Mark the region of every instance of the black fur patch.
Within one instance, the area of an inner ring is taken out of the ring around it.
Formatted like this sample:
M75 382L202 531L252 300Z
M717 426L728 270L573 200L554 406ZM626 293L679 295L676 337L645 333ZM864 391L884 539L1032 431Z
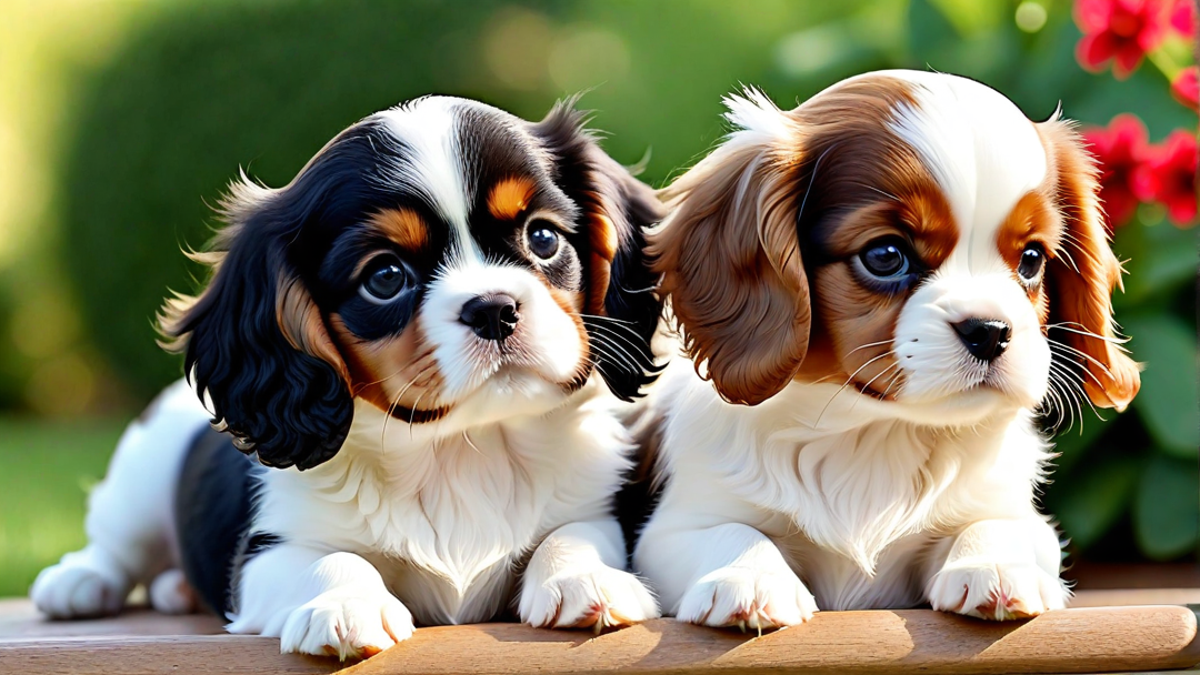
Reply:
M623 533L630 560L641 531L655 511L669 479L658 464L662 437L662 420L649 410L643 410L641 418L630 424L636 446L633 464L626 473L621 488L614 498L614 511Z
M206 609L222 616L230 609L232 574L250 522L252 493L256 482L252 475L257 466L253 460L238 451L228 436L207 428L197 434L185 459L179 478L175 503L175 521L179 539L182 570Z

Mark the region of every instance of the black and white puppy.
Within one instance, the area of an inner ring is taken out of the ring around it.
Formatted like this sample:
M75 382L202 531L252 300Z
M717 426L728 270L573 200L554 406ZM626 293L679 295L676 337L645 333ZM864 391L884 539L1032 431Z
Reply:
M410 636L414 625L483 622L515 607L521 620L536 626L601 628L659 616L655 601L639 580L625 571L625 545L609 504L627 467L630 444L616 411L651 378L650 339L660 311L642 255L643 229L662 215L653 193L602 151L570 104L559 105L540 123L529 123L478 102L429 96L371 116L339 134L283 189L267 189L244 179L234 184L224 209L228 225L202 259L215 273L200 297L169 300L161 323L170 347L183 352L191 383L178 382L123 436L105 481L91 494L87 547L42 572L30 593L39 608L54 618L117 613L134 584L148 582L153 605L165 611L188 611L195 597L229 618L232 633L280 636L284 652L366 657ZM208 430L210 419L228 435Z

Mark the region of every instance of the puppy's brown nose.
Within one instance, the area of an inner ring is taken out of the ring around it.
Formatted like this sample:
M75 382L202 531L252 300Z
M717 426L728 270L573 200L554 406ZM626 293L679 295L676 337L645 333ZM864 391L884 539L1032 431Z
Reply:
M1009 325L1001 321L970 318L951 325L961 340L971 354L982 361L989 362L996 359L1007 349L1011 334Z
M460 321L471 328L476 335L483 339L502 342L513 333L520 318L517 302L511 296L501 293L476 296L464 304L460 316Z

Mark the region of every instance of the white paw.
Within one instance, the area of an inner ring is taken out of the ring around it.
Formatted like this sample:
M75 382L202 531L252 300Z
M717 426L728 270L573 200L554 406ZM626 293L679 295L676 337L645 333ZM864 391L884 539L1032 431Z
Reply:
M734 626L762 630L797 625L810 619L818 609L813 596L793 572L766 572L747 567L729 566L714 571L701 578L683 596L677 616L678 620L703 625L718 627Z
M156 611L167 614L187 614L195 611L197 604L196 597L182 570L176 569L170 569L160 574L154 579L149 588L149 596L151 605Z
M386 592L368 595L353 591L333 590L322 594L291 612L284 625L281 634L281 653L299 653L323 656L336 656L341 660L367 658L410 637L414 629L412 615L401 602Z
M54 619L67 619L97 617L117 614L121 609L130 589L128 581L120 570L97 562L82 552L65 555L62 562L46 568L39 574L30 590L30 597L38 609Z
M934 576L929 585L928 597L933 609L997 621L1033 617L1050 610L1063 608L1070 594L1058 578L1034 564L999 564L976 561L960 561L946 566Z
M522 588L519 611L522 621L536 627L553 628L592 628L597 632L609 627L622 626L660 617L657 603L641 581L635 575L605 566L591 571L555 574L539 585L531 583Z

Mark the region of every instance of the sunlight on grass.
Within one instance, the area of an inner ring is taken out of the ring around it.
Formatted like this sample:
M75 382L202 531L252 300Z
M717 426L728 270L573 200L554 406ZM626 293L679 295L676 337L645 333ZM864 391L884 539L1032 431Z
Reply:
M116 420L57 422L22 419L0 419L0 597L24 596L40 568L57 561L64 552L80 548L84 544L83 522L87 489L101 479L124 423Z

